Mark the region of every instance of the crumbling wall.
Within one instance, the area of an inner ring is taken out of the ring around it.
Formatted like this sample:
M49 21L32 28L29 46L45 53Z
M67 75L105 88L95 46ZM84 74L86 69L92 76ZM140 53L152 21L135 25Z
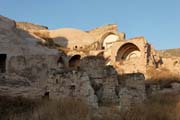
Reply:
M66 97L75 97L84 100L90 105L96 108L98 107L97 98L95 94L94 95L94 90L91 85L91 83L89 77L85 72L81 71L76 71L62 72L58 72L58 70L51 70L49 73L49 78L47 81L46 94L48 91L49 95L49 98L54 99L56 99Z
M8 73L12 74L12 73L17 75L20 76L24 77L30 80L35 86L40 87L43 85L48 76L47 73L48 69L52 68L56 68L57 66L57 62L56 64L57 58L56 56L43 56L45 55L39 56L41 55L37 56L30 55L28 56L24 56L20 55L22 56L11 56L7 62L8 62L7 65Z
M88 56L86 57L81 55L77 58L72 60L70 53L65 53L67 58L66 61L60 60L60 53L56 50L47 48L36 43L41 40L40 39L23 30L18 30L16 27L15 22L8 19L0 16L0 45L1 49L0 54L7 54L6 64L7 72L0 74L0 94L4 94L12 96L21 96L30 97L34 96L44 97L52 99L57 99L63 97L75 97L83 99L92 106L96 107L100 105L108 105L106 104L115 105L120 105L122 109L128 108L133 104L137 104L141 102L145 99L144 86L143 81L144 79L141 74L135 74L123 76L119 76L114 66L107 66L107 62L110 58L104 58L103 55L99 55L99 57L95 56ZM43 32L42 37L45 33L45 35L52 37L55 42L59 41L61 43L63 39L65 43L64 47L70 47L72 51L76 51L80 52L89 45L96 46L97 40L101 45L105 37L108 37L105 35L113 34L118 35L124 44L124 34L118 33L117 29L117 25L108 25L91 31L85 32L79 30L71 29L64 29L51 31L50 30L51 34ZM139 47L140 51L145 52L144 47L146 41L141 38L136 38L139 40L132 40L134 44ZM111 60L115 59L119 48L120 42L117 42L116 47L111 47L112 49L110 53L112 53ZM144 65L146 58L143 53L141 58L143 58L138 60ZM68 62L73 64L67 64L72 65L71 69L64 67ZM103 53L103 48L100 48L101 52ZM80 46L77 44L81 43Z
M0 95L5 96L19 97L18 96L29 98L40 98L43 96L44 90L40 87L33 86L31 81L25 77L19 76L15 74L10 74L4 73L6 74L0 74Z
M161 66L162 68L166 68L171 72L173 73L171 74L174 74L178 76L180 75L180 57L164 57L163 59L162 57L163 64Z
M122 40L126 39L125 38L125 37L124 33L118 33L118 26L115 24L110 24L100 27L97 28L89 31L87 31L90 35L94 36L94 39L95 37L97 41L101 41L102 37L106 34L108 33L112 33L117 34L120 38Z
M120 81L121 79L121 86L119 91L119 95L120 109L123 110L127 110L134 106L142 103L146 98L145 84L144 81L145 83L145 78L143 74L139 73L134 73L132 74L126 74L122 76L121 75Z
M93 87L98 98L98 102L101 104L113 104L117 103L118 99L118 97L115 90L117 85L118 85L117 74L115 70L112 66L106 66L106 62L104 58L103 57L89 56L84 58L83 58L80 63L80 70L85 71L88 75L91 81Z
M96 57L90 56L92 57L87 57L83 59L82 60L80 64L80 69L86 72L89 76L96 94L98 99L98 103L101 105L110 105L108 104L115 105L119 105L119 101L120 102L120 106L127 106L128 109L130 105L131 107L131 102L135 104L137 103L141 103L146 97L145 92L145 85L144 83L145 79L143 74L138 73L130 74L126 74L122 76L118 75L117 71L116 70L113 66L106 66L106 64L105 60L101 57ZM128 99L128 105L125 104L126 100L123 99Z

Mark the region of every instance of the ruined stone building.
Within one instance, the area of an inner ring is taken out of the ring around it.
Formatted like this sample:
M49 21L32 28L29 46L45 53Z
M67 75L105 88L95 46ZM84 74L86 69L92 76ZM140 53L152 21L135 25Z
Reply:
M117 70L121 73L138 73L136 72L146 73L147 66L153 66L157 68L162 64L161 59L157 52L155 50L152 45L150 45L144 37L138 37L126 40L125 35L125 33L121 32L118 31L118 26L114 24L110 24L105 26L97 28L93 30L87 31L78 30L76 29L66 28L55 30L29 30L33 33L38 36L42 38L42 39L51 40L57 45L63 48L67 49L66 54L74 59L75 58L80 59L86 56L100 56L102 55L106 60L106 64L115 66L120 70ZM73 66L67 61L70 61L70 58L65 58L63 62L67 62L66 66Z
M175 58L175 63L171 61L172 59L163 58L159 55L151 44L143 37L137 37L130 39L126 39L125 33L118 31L118 26L114 24L111 24L87 31L69 28L63 28L55 30L48 30L47 27L32 24L28 23L16 22L0 15L0 95L22 96L27 97L38 97L47 96L54 99L68 96L75 97L80 97L86 100L90 104L94 106L111 103L116 104L120 104L121 106L128 106L132 103L136 104L142 101L146 98L145 87L144 82L148 67L152 67L156 69L166 66L172 62L172 66L174 65L179 66L179 58Z

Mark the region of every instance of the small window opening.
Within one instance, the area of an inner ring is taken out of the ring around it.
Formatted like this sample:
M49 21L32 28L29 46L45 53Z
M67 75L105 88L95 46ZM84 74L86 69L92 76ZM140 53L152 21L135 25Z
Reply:
M44 99L49 99L49 92L45 92L43 98Z
M75 50L76 49L79 47L75 46Z
M5 54L0 54L0 73L5 73L6 71L6 61L7 55Z
M71 85L70 88L71 90L75 90L75 85Z

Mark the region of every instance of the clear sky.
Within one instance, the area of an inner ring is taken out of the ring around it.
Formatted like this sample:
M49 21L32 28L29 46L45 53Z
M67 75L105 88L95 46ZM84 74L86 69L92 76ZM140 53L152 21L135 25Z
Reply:
M138 36L145 36L146 39L158 49L175 48L180 48L180 0L0 0L0 14L4 16L8 17L17 21L23 21L32 22L37 24L41 24L49 27L49 29L53 29L65 27L71 27L84 30L88 30L93 28L107 24L114 23L118 24L119 30L126 33L127 38L130 38Z

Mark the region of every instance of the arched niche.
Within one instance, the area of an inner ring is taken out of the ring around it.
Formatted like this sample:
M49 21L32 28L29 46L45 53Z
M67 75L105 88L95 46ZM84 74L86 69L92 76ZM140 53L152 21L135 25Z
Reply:
M118 40L119 40L119 36L112 33L108 33L107 35L104 35L102 42L102 48L105 49L106 49L112 46L112 43Z
M123 45L119 48L119 49L117 53L116 60L117 61L123 60L127 60L136 59L140 57L141 55L140 49L134 44L132 43L127 43Z
M75 68L79 66L81 56L79 55L75 55L71 57L69 61L69 67L71 68Z

